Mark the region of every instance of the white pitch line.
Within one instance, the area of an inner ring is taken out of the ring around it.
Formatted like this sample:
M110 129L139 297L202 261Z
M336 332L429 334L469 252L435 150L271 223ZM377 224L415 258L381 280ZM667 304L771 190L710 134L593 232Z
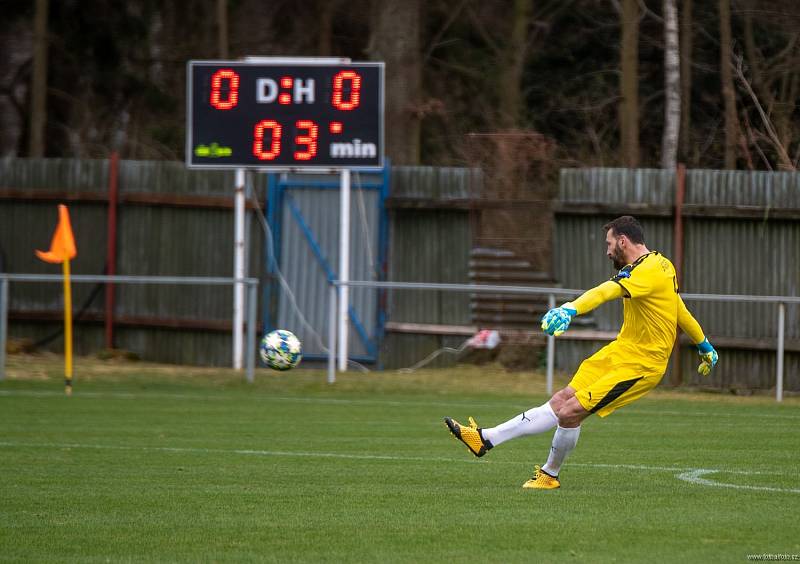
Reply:
M429 462L475 462L468 459L457 459L426 457L409 457L389 455L376 455L298 451L282 451L247 449L214 449L191 447L160 447L88 444L70 443L34 443L0 442L0 447L43 448L72 449L122 450L137 451L148 451L196 453L232 454L247 455L285 457L307 457L376 460L416 461ZM511 462L496 462L494 463L511 464Z
M619 413L627 413L639 415L652 416L664 415L671 416L680 416L684 417L688 416L711 417L734 417L742 419L746 419L752 417L774 419L785 419L800 420L800 415L776 414L743 413L734 409L728 412L720 412L712 413L708 412L686 411L682 412L678 411L656 409L651 411L647 410L641 410L631 409L633 410L621 411Z
M75 392L72 397L119 399L124 400L151 399L170 399L203 401L207 400L220 401L237 401L243 399L255 400L261 402L280 402L341 405L380 405L406 407L440 407L449 406L453 407L484 408L504 407L514 411L522 408L505 402L487 403L439 401L411 401L334 398L319 398L284 396L271 396L267 395L227 396L150 392L141 394L130 392ZM0 397L28 397L37 398L64 397L64 393L55 391L23 390L0 390Z
M297 457L330 458L365 460L384 460L418 462L468 463L475 464L475 460L461 458L457 459L434 457L412 457L388 455L377 455L303 451L278 451L251 449L213 449L190 447L158 447L69 443L36 443L0 442L0 447L28 448L87 449L107 450L150 451L181 453L207 453L248 455L272 457ZM789 493L800 493L800 489L765 486L753 486L724 483L701 477L713 473L723 473L743 475L784 474L779 472L767 472L736 470L700 469L624 464L584 463L571 463L570 466L597 468L624 469L644 471L677 472L675 478L691 483L705 486ZM483 464L521 465L523 463L506 461L482 461Z

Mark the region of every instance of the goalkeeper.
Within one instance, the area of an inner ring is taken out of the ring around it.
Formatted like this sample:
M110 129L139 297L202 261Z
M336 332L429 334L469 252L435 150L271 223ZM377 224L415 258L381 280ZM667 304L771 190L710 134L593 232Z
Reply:
M542 467L536 466L534 476L524 484L524 488L551 489L560 488L559 473L566 456L576 447L583 419L594 413L603 417L645 395L657 385L665 372L679 326L696 345L701 361L698 371L706 376L717 362L718 355L706 338L700 326L688 310L678 293L675 269L667 258L645 246L642 227L632 216L622 216L605 225L607 255L619 272L608 281L588 291L575 300L547 312L540 325L546 334L557 336L566 331L573 317L587 313L607 301L622 298L624 306L623 324L616 339L583 362L568 385L554 394L549 401L495 427L482 429L470 418L470 426L465 426L448 417L444 420L452 434L463 442L475 456L481 457L490 449L514 438L542 433L556 427L547 461Z

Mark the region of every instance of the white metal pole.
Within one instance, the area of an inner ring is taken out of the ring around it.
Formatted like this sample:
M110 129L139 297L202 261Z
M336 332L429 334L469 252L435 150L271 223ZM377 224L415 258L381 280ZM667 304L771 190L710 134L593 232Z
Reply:
M233 277L238 280L245 278L245 262L244 257L245 249L244 238L245 208L245 169L236 169L235 180L235 199L234 244L234 268ZM233 323L233 368L240 371L243 367L243 347L244 337L243 333L244 311L244 283L235 281L234 286Z
M546 379L546 387L548 396L552 396L553 392L554 364L555 342L555 336L547 336L547 356ZM548 298L548 308L551 309L555 308L555 295L550 294Z
M331 284L329 290L329 312L328 327L328 349L327 382L331 384L335 383L336 377L336 342L337 320L337 287Z
M7 338L7 323L9 291L9 280L6 278L1 278L0 281L0 380L3 380L5 376L5 369Z
M254 373L256 353L256 330L257 308L257 284L251 284L248 288L248 296L247 305L248 313L247 317L246 374L246 379L248 383L254 383Z
M339 280L343 282L349 282L350 218L350 169L342 169L340 180L340 241ZM348 350L348 335L349 321L348 317L349 301L349 286L339 286L339 314L338 319L339 323L338 336L338 369L343 372L347 370Z
M778 312L778 332L776 374L776 400L780 403L783 399L784 369L784 341L785 319L785 303L779 303Z

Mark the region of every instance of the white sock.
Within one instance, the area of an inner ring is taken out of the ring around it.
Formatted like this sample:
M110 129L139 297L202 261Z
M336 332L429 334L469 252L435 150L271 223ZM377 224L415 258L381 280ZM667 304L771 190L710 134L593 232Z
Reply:
M491 442L494 447L511 439L522 436L542 433L554 427L557 423L557 417L550 406L549 402L531 409L512 419L493 428L485 428L481 430L483 438Z
M552 444L547 462L541 469L552 476L558 476L562 465L565 459L568 455L576 446L580 433L581 426L573 428L566 428L558 426L553 438Z

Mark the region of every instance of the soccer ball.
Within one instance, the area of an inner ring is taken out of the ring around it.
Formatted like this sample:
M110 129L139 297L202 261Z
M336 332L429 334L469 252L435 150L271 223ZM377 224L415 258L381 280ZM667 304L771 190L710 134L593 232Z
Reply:
M276 330L265 335L261 341L259 348L259 353L262 360L268 367L277 370L288 370L296 366L300 361L302 357L301 343L297 337L289 331L285 330Z

